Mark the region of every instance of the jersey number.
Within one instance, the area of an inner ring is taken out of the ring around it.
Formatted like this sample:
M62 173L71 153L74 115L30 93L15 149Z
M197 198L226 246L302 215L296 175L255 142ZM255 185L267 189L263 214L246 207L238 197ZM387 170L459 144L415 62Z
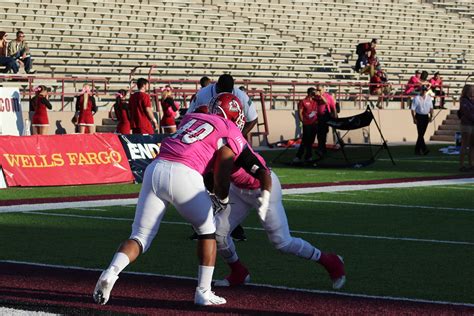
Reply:
M197 141L203 140L205 138L214 131L214 127L208 123L203 123L197 126L193 126L197 121L196 119L192 119L180 128L171 138L176 138L182 135L181 141L186 144L191 144Z

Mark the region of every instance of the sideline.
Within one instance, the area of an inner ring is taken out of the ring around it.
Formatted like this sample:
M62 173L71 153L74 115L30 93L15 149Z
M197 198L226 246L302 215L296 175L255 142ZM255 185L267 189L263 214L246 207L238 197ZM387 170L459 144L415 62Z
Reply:
M354 191L389 188L405 188L429 186L439 186L469 184L474 184L474 178L453 178L455 179L435 180L418 180L410 181L410 179L405 180L409 182L396 182L400 179L395 179L368 181L356 181L339 183L302 184L287 185L284 187L294 187L281 190L283 195L291 195L330 192ZM117 195L111 198L110 195L104 196L91 196L81 197L85 200L76 201L79 197L74 197L75 200L71 201L71 198L65 197L50 199L51 203L39 203L34 200L28 201L23 200L18 202L23 204L10 205L6 200L7 205L0 206L0 213L22 212L73 208L84 208L125 205L133 205L137 203L138 198L134 197L130 199L130 193L123 196ZM2 205L5 201L0 201L0 205ZM346 185L344 183L355 183ZM370 184L360 184L358 183L369 183Z
M454 302L446 301L432 300L412 298L405 297L387 296L370 295L362 293L355 293L332 291L319 290L278 286L266 284L260 284L250 283L246 286L260 287L274 289L279 289L291 291L320 294L328 294L338 296L352 297L378 300L402 301L420 303L430 304L447 305L469 307L474 307L473 303ZM20 264L41 267L61 269L70 269L82 271L95 271L100 272L104 269L88 268L74 266L70 266L47 264L9 260L0 260L0 263ZM167 278L187 280L197 280L197 278L191 277L173 275L159 274L154 273L132 272L121 272L124 274L144 276L162 277Z

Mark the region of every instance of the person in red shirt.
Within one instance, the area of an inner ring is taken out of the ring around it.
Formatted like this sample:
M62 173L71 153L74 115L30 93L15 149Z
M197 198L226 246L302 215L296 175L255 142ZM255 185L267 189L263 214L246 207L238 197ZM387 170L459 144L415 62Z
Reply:
M76 102L76 111L77 123L79 126L79 134L90 133L95 133L95 128L93 115L97 112L97 108L96 103L92 90L88 84L84 84L81 94L77 97Z
M137 80L137 85L138 91L131 95L129 100L130 120L133 135L134 134L153 134L158 127L157 121L154 116L152 105L150 97L146 92L148 90L149 84L148 80L141 78Z
M176 123L175 119L178 113L179 107L179 103L174 101L172 94L172 90L171 86L167 85L162 89L161 107L163 114L161 119L160 124L165 134L171 134L176 132Z
M431 89L435 95L440 97L440 108L444 109L445 107L445 93L443 90L443 86L442 88L443 83L442 79L439 73L440 72L436 72L433 77L428 81L431 85ZM433 98L433 106L435 109L436 98Z
M383 100L389 98L388 94L391 92L391 85L386 81L388 81L385 74L381 71L377 71L374 75L374 76L371 77L370 82L369 90L371 95L376 95L380 96L378 99L376 106L379 108L382 108L382 104Z
M47 109L52 109L52 105L47 98L48 96L48 90L46 86L40 85L34 89L36 95L31 99L30 104L30 112L34 112L32 119L32 125L34 129L35 134L43 135L47 134L49 127L49 122L48 118Z
M304 153L304 156L305 161L311 161L312 155L312 146L315 140L316 136L317 107L317 105L314 99L315 93L315 88L312 87L307 89L307 96L303 99L299 101L298 106L298 111L299 119L303 126L302 137L302 142L293 161L295 163L300 163Z
M116 133L127 135L131 134L130 119L130 115L127 102L125 100L127 94L127 90L122 89L118 91L116 97L116 101L114 105L114 109L118 122Z
M317 152L319 156L323 157L326 153L327 134L329 131L329 127L326 122L333 118L337 118L336 102L334 98L331 94L327 92L324 86L320 85L316 87L316 93L314 99L317 105L317 132L318 148Z

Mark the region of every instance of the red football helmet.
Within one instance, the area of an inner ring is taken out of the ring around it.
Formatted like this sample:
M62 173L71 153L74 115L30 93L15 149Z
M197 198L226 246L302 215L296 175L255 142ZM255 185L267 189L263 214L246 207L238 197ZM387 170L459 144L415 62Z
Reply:
M234 122L240 130L242 130L246 122L244 114L243 107L240 101L237 97L230 93L225 92L219 94L210 101L209 108L209 113L218 115Z

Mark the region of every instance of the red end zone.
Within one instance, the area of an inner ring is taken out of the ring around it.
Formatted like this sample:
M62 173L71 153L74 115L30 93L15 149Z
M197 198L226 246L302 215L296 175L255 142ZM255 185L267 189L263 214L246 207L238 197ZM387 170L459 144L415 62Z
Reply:
M454 315L474 313L474 307L387 300L346 297L328 294L320 294L253 286L234 288L217 288L217 293L225 297L228 301L226 305L214 307L196 307L193 303L195 281L152 276L122 274L113 291L110 301L104 306L93 304L92 292L100 272L75 269L65 269L23 264L0 262L0 304L17 308L69 314L83 313L92 314L103 312L139 314L209 314L286 315L312 315L316 314L327 315L396 315L405 314L416 315L423 314Z

